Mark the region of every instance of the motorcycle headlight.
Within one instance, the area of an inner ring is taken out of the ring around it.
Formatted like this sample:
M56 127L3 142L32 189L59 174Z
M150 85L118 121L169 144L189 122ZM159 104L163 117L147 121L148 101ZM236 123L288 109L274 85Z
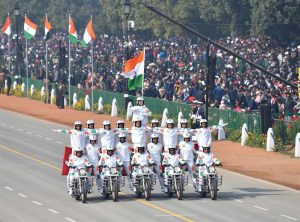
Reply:
M111 168L111 174L117 174L117 169L115 168Z
M143 170L144 173L148 173L149 172L149 168L148 167L144 167Z
M208 166L208 172L211 173L215 173L215 171L216 171L214 166L210 166L209 168Z
M181 171L181 168L178 166L175 167L175 172L178 173L182 172Z
M84 169L80 169L79 174L82 176L86 175L86 170Z

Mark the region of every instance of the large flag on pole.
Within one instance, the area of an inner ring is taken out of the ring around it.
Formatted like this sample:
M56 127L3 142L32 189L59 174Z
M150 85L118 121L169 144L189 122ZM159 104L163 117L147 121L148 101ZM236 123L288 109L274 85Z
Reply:
M49 23L47 14L46 13L45 28L45 36L44 37L46 41L50 38L50 30L52 29L52 25L53 24Z
M85 47L90 41L95 39L96 37L93 30L92 25L92 19L91 19L88 24L85 30L85 31L82 42L81 42L83 47Z
M129 79L128 82L128 89L130 90L134 90L138 88L142 88L143 84L144 75L145 59L145 48L140 54L133 58L125 62L122 73L122 76Z
M78 41L78 35L73 21L70 15L69 16L69 38L72 43L76 44Z
M37 28L37 25L30 21L26 16L25 14L24 30L24 34L26 39L30 40L31 39L35 36Z
M11 35L11 21L9 15L8 15L6 19L5 23L1 30L2 30L2 32L9 36Z

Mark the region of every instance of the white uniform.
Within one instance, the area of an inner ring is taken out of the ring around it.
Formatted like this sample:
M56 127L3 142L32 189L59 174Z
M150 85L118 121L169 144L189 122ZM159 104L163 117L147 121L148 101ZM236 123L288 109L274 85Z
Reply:
M101 129L103 128L97 130L97 131L100 137L101 144L101 148L110 147L115 147L115 132L112 130Z
M114 138L114 142L115 146L119 141L119 137L117 136L121 133L123 133L127 136L125 137L128 137L128 128L117 128L113 130L114 134L115 134Z
M99 173L97 169L98 165L98 163L100 156L100 148L98 144L96 142L93 146L90 142L86 147L85 152L86 150L86 156L91 164L93 165L93 169L94 175L96 179L96 184L99 188L100 184L100 181L98 173Z
M195 130L195 133L198 145L199 145L199 149L201 150L203 145L207 144L211 144L212 140L211 132L210 129L206 128L202 128Z
M115 153L111 156L109 156L109 155L105 153L106 154L102 154L100 159L99 162L99 166L105 166L105 165L111 168L113 167L117 167L118 166L123 165L123 163Z
M194 131L188 128L180 128L178 129L179 131L178 140L178 144L183 141L183 134L186 133L191 133Z
M203 165L201 164L209 165L216 164L220 164L220 162L216 157L215 159L214 154L210 153L206 153L201 152L198 156L196 162L196 164ZM203 177L206 171L206 166L199 166L199 174ZM203 185L203 179L201 176L199 179L199 184L200 186Z
M98 135L97 131L94 129L84 128L83 130L85 131L87 135L89 135L84 139L86 140L86 147L90 142L90 140L88 136L94 134L94 135ZM98 144L101 148L101 145L100 145L98 140Z
M135 164L139 165L143 167L144 166L148 166L149 164L153 164L154 162L151 157L149 153L145 152L143 154L137 153L134 154L132 158L131 164L133 165ZM135 178L136 174L135 170L133 170L132 177Z
M130 147L129 143L125 142L124 143L118 142L116 146L117 155L120 159L123 162L124 166L126 172L129 185L132 186L130 175L131 175L130 166L130 153L131 155Z
M89 161L87 157L83 155L80 157L75 156L77 155L70 155L69 160L69 164L77 168L70 168L69 171L67 178L67 183L69 191L70 189L70 188L73 184L73 182L75 178L77 170L77 169L84 168L90 165ZM92 182L90 178L89 179L89 185L92 186Z
M172 146L176 147L178 143L178 133L179 133L177 128L173 128L169 129L170 128L166 128L162 129L163 131L163 135L164 147L168 146ZM165 152L168 152L166 149Z
M155 128L148 127L148 141L152 141L151 136L153 133L157 134L158 136L158 142L162 144L163 146L163 138L161 130L160 132L160 127L153 127Z
M152 114L150 110L144 105L142 106L134 106L131 108L132 114L133 114L132 119L140 118L142 121L142 126L146 126L148 122L148 116L151 116Z
M144 127L131 127L133 128L129 131L131 134L131 139L135 150L137 148L136 145L137 144L141 143L146 144L146 133L147 129Z
M156 164L156 166L154 166L154 168L156 171L156 173L158 176L161 187L163 190L164 185L163 180L161 168L161 163L162 149L162 145L160 143L154 144L156 143L148 143L147 147L147 151L148 151L151 157Z
M86 137L88 137L88 132L87 132L84 130L78 130L73 129L69 130L58 130L58 132L61 132L66 133L70 135L70 141L72 149L72 154L74 150L76 148L81 148L83 150L85 148L86 142Z
M194 144L191 142L187 142L183 141L179 143L179 146L180 154L185 162L187 163L188 170L193 182L195 182L194 173L194 163L193 158L194 160L194 154L197 154L197 152L194 148Z
M174 167L179 165L179 163L183 164L185 163L182 157L178 154L170 155L172 154L166 153L164 156L162 163L164 165L172 165Z

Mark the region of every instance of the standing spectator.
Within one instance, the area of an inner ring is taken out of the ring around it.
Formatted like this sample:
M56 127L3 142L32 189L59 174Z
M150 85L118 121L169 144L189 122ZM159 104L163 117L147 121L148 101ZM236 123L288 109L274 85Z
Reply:
M58 89L57 100L58 98L58 108L60 109L64 109L64 105L65 89L66 91L65 84L64 85L63 80L59 80Z
M223 88L220 87L222 86L218 83L216 87L214 88L213 92L213 96L214 100L218 103L216 104L218 107L221 101L223 96L224 96L225 92Z
M5 77L4 73L1 69L0 67L0 94L4 94L5 81Z
M10 75L8 74L6 78L7 82L7 96L11 95L10 94L10 90L12 82Z

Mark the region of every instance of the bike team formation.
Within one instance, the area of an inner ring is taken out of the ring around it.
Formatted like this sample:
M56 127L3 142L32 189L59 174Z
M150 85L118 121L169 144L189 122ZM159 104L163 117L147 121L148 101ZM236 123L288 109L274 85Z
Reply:
M86 124L87 128L83 128L82 121L74 121L74 129L66 130L54 130L58 132L69 133L72 151L65 163L69 169L67 177L67 182L68 192L70 196L85 203L87 199L87 194L93 193L94 181L98 190L106 199L111 195L114 201L118 201L118 195L125 183L125 176L126 174L129 187L138 197L144 196L147 201L151 198L151 192L155 186L157 176L162 192L170 196L176 195L180 201L183 197L183 192L188 182L188 175L184 172L187 171L191 179L194 189L204 197L209 194L212 199L216 199L218 188L222 183L222 177L217 174L215 166L222 166L221 162L217 159L211 151L211 132L219 127L215 126L209 127L206 119L200 119L200 128L196 129L189 129L187 119L180 119L180 127L176 128L173 119L167 119L166 123L166 127L159 127L159 121L154 118L151 122L151 127L147 126L148 120L148 116L152 115L151 111L145 106L143 97L138 97L136 106L131 107L133 124L131 128L125 128L125 123L122 119L117 121L117 127L113 129L110 120L103 121L103 128L96 129L94 120L87 120ZM129 142L129 137L131 140L132 145Z

